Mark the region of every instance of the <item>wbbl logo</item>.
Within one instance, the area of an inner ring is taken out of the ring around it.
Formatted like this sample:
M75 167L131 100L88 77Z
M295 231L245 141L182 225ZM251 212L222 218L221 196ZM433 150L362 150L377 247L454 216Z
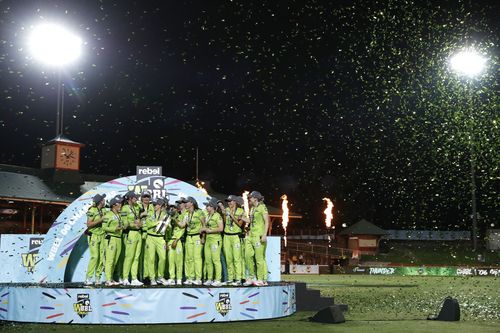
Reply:
M22 265L26 268L28 273L33 273L34 269L35 266L38 261L38 255L39 249L43 242L44 238L30 238L29 241L29 251L30 252L21 254L22 260Z
M166 191L164 187L164 178L162 175L162 166L136 166L136 184L127 187L129 191L134 191L139 194L146 190L150 192L152 196L152 200L159 197L164 198L168 197L168 193Z
M84 318L88 313L92 312L92 308L90 302L89 294L77 294L77 302L73 304L74 306L74 311L82 318Z
M230 294L228 293L219 293L219 301L215 303L216 311L220 313L223 317L224 316L231 310L231 305Z

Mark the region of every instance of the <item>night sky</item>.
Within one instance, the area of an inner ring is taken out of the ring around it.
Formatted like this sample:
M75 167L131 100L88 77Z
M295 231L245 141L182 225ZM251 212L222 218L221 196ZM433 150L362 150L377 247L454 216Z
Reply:
M82 151L82 172L120 176L134 174L136 165L163 165L164 175L187 181L195 178L195 147L200 147L200 179L208 181L217 192L236 193L257 188L271 205L280 206L280 195L287 193L293 211L305 215L299 225L314 227L323 223L324 197L331 197L335 204L334 224L351 224L364 217L385 228L442 229L468 229L470 224L470 146L475 149L480 229L495 227L498 217L500 150L499 130L499 1L489 1L285 1L0 1L0 113L1 163L39 167L41 144L55 137L57 77L54 71L30 58L25 41L32 25L53 21L65 24L85 41L83 57L63 70L67 92L64 107L64 135L87 146ZM488 68L480 78L468 83L451 73L447 62L451 54L464 46L473 46L488 57Z

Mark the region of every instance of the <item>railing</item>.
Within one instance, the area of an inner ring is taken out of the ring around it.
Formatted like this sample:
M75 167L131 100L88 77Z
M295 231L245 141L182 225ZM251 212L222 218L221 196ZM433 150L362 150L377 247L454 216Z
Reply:
M329 234L332 235L335 233L334 230L329 230L317 228L307 228L305 229L291 229L287 230L287 236L320 236ZM284 233L281 227L279 226L274 226L272 230L272 235L278 235L282 236Z
M352 257L353 251L345 248L331 247L327 245L321 245L317 244L288 241L286 248L282 243L282 252L289 252L291 251L299 253L303 253L314 254L324 256L343 258L348 257L348 258Z

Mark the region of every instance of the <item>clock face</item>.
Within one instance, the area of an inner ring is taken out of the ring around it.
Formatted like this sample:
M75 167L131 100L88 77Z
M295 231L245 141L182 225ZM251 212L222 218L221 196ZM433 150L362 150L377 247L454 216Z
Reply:
M79 147L69 146L58 146L57 148L56 167L59 168L77 170L79 169Z

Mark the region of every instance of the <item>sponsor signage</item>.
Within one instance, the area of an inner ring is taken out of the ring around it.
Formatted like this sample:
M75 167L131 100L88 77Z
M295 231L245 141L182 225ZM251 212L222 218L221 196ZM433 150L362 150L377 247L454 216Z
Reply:
M83 318L92 311L92 307L91 307L89 294L77 294L77 302L73 304L73 308L77 315L81 318Z
M354 267L350 267L346 269L345 273L352 274L384 275L415 276L493 276L497 277L500 276L500 268L484 267L424 267L425 266L419 267L414 266L406 267L379 267L358 266Z
M319 265L290 265L290 274L319 274Z
M223 316L227 315L231 309L231 302L230 295L229 291L224 293L219 293L219 300L215 304L216 311Z
M168 198L169 194L165 188L165 178L162 174L162 166L136 166L136 183L128 186L128 191L134 191L139 194L147 190L151 195L152 199L161 198Z

